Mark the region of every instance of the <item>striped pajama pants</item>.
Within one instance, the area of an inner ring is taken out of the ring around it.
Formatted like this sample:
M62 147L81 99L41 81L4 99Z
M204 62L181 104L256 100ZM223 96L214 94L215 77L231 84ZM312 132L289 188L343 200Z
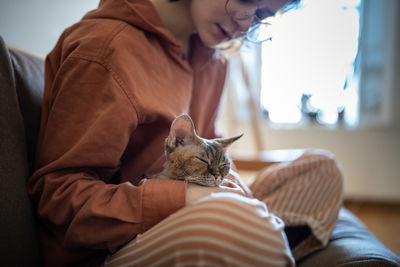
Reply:
M334 227L342 200L342 172L333 155L325 151L310 150L294 161L274 165L259 172L250 186L255 198L253 199L230 193L217 193L202 199L194 205L186 207L173 214L143 234L139 235L106 260L104 266L294 266L296 260L326 245ZM292 246L291 237L285 230L299 226L308 229L308 233Z

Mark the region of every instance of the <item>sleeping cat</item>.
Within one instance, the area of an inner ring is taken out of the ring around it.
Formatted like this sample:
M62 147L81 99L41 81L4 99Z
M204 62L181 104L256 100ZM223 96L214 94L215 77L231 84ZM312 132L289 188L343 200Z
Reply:
M222 139L206 139L199 137L196 133L192 119L187 114L183 114L175 118L171 126L169 135L165 141L165 151L167 159L162 172L154 176L155 178L168 179L178 179L206 186L216 186L220 185L224 178L229 173L230 167L230 160L225 152L228 146L240 138L243 134L232 138Z

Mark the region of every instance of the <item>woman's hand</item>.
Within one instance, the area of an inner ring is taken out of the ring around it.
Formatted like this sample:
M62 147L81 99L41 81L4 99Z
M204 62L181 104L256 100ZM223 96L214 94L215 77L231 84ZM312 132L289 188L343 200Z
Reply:
M222 192L227 192L239 194L245 196L246 196L246 194L240 186L232 182L231 182L224 180L225 181L221 183L221 185L213 187L203 186L192 183L187 183L186 198L186 205L190 205L192 204L203 197L204 197L213 193Z
M252 192L251 191L248 187L243 181L237 172L236 172L231 169L228 175L227 176L228 179L232 181L238 186L245 192L245 196L252 198L253 196Z

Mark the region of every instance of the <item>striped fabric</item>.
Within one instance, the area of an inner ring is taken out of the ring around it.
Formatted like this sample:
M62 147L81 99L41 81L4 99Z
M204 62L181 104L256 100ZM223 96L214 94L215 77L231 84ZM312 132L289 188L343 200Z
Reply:
M340 169L332 155L323 151L309 151L293 162L273 166L260 172L250 187L257 199L252 199L229 193L217 193L203 199L194 205L185 207L164 220L126 245L106 260L104 266L294 266L294 257L299 258L326 244L335 224L342 197L342 178ZM308 225L313 233L290 252L284 232L285 224L289 226L300 225Z
M298 259L326 245L336 223L339 209L342 204L343 187L342 172L341 168L333 155L326 151L320 150L309 150L296 160L292 162L274 165L258 173L250 187L255 197L267 204L269 211L283 220L286 226L308 225L312 231L312 235L292 250L293 256Z

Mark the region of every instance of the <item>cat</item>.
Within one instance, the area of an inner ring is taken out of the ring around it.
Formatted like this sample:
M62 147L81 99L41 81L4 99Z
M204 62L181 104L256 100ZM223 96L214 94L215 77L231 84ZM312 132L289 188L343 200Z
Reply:
M193 122L189 115L185 113L175 118L171 126L169 135L165 141L165 146L166 162L162 171L154 176L154 178L167 179L176 179L183 180L205 186L217 186L221 184L225 176L229 173L231 163L226 151L231 144L243 136L243 134L235 137L223 139L224 138L210 139L201 138L197 135L195 129Z

